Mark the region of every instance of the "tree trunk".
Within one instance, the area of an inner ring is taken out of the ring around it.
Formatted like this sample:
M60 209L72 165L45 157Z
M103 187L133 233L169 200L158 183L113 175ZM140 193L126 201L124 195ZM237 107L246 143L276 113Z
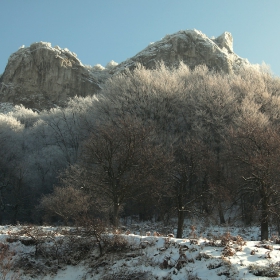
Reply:
M267 197L263 197L262 205L261 216L261 240L268 240L268 220L269 214L268 203L268 199Z
M182 186L179 186L179 192L177 196L178 217L177 228L177 233L176 237L178 238L182 238L183 233L184 219L184 211L183 202L183 198L181 192L182 194Z
M17 205L14 205L14 208L13 221L12 220L13 225L16 225L18 221L19 208L19 204L15 204Z
M223 211L222 206L220 201L218 201L218 209L220 221L220 224L224 224L227 222L225 220Z
M94 230L93 232L97 242L99 248L100 256L99 254L100 258L103 254L103 248L101 242L101 235L96 232L98 231Z
M119 210L120 206L118 202L114 202L113 215L113 220L112 222L114 227L118 227L119 223Z
M262 220L261 223L261 240L268 240L268 221L266 220Z
M220 186L221 186L222 178L222 173L220 161L220 142L218 139L217 144L216 150L217 154L217 164L218 168L217 173L217 185ZM218 210L220 222L220 224L225 224L226 222L224 216L222 205L219 197L218 199Z
M63 223L64 221L65 226L69 226L69 219L68 218L64 218Z
M184 211L182 209L178 209L178 217L177 232L176 238L182 238L183 233L184 219Z
M0 225L2 225L3 220L3 216L5 208L5 205L3 201L2 190L4 187L5 186L1 186L0 189Z

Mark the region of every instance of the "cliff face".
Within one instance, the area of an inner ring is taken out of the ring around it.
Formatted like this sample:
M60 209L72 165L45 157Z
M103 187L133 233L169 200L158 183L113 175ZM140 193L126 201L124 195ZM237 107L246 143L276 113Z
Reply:
M230 73L236 71L243 66L250 65L247 60L241 58L233 52L233 39L230 33L226 32L212 40L198 30L184 30L165 37L161 40L151 44L133 57L125 61L118 65L112 61L105 68L100 65L95 66L91 68L84 66L75 54L66 49L62 49L57 46L51 48L51 44L42 42L32 44L29 48L21 48L10 57L4 73L0 78L0 102L8 102L16 104L22 104L27 107L39 109L48 109L57 106L63 106L69 97L92 95L97 93L100 89L99 85L105 82L109 77L123 71L127 68L132 69L139 63L150 69L154 68L158 62L164 62L168 67L177 66L182 61L192 68L198 65L206 64L210 69L213 69Z
M52 48L50 43L41 42L32 44L29 48L21 48L16 52L10 56L8 63L0 81L0 98L1 102L10 102L16 104L22 104L27 107L40 109L49 108L56 106L63 106L69 97L73 97L76 95L84 96L96 93L99 89L98 83L83 64L77 58L75 54L66 49L61 49L57 47Z
M174 34L165 36L162 40L151 44L146 48L133 57L116 66L120 71L127 67L132 68L138 63L142 64L148 68L154 68L157 62L162 61L168 66L177 66L182 61L192 68L198 65L206 64L209 68L228 73L238 70L238 68L245 65L249 65L249 62L245 59L241 58L233 52L233 40L232 35L228 32L223 33L222 35L214 39L211 39L201 32L196 30L186 30L184 31L180 31Z

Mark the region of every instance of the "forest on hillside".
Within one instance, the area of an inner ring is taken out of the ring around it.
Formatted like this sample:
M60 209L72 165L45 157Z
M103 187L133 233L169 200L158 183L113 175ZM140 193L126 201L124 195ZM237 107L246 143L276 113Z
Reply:
M160 63L155 70L148 70L139 65L136 69L114 76L107 81L98 95L71 99L66 107L38 112L21 106L3 107L0 116L0 223L50 223L60 221L67 225L93 220L103 221L118 227L120 218L137 215L141 220L155 219L167 223L172 218L178 218L177 237L182 237L184 219L197 215L209 216L218 214L220 224L226 223L225 211L235 208L236 218L245 224L260 223L262 239L268 239L268 227L273 224L280 230L280 171L280 79L272 75L266 67L258 69L251 67L240 69L238 73L227 74L208 70L204 65L191 70L183 63L177 68L169 69Z

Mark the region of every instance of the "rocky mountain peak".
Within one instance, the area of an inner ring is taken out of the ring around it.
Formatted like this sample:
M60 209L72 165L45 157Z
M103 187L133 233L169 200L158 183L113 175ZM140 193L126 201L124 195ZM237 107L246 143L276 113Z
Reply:
M250 65L248 61L240 57L233 52L233 40L232 36L229 32L225 32L217 38L210 39L199 30L185 30L166 36L157 42L151 43L143 50L134 56L119 64L111 60L105 67L98 65L92 67L83 65L76 54L65 48L63 49L58 46L52 47L51 43L41 42L37 42L30 45L30 47L22 47L16 52L11 55L5 70L3 74L0 78L0 102L10 102L16 104L22 104L27 107L39 109L48 109L57 106L62 106L66 103L67 99L76 95L83 96L96 94L101 89L100 84L104 83L108 78L127 69L134 69L138 63L149 69L154 69L158 62L162 62L169 67L176 67L182 62L193 68L199 65L205 65L212 69L229 73L237 71L241 67Z
M77 55L67 49L62 49L58 46L52 47L50 43L42 42L36 42L27 47L22 47L10 56L8 63L0 81L0 98L1 102L10 102L16 104L22 104L30 108L45 109L51 108L57 106L63 106L69 97L73 97L78 94L82 96L96 93L100 88L97 81L77 57Z
M224 32L223 34L213 40L219 47L223 50L223 49L229 52L229 53L233 53L233 38L230 32Z
M193 29L195 30L188 30L180 31L171 35L167 35L159 41L152 43L142 51L131 58L118 65L117 69L122 70L127 67L132 68L138 63L142 64L148 68L154 68L158 61L163 61L168 66L172 67L178 65L182 61L192 68L198 65L205 65L212 69L229 73L237 70L244 65L249 65L249 62L245 59L241 58L233 52L233 40L232 36L229 32L225 32L215 39L210 39L200 31Z

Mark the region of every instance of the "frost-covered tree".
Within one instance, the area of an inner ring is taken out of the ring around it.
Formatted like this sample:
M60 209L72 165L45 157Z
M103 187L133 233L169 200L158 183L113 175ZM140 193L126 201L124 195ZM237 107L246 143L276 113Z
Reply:
M16 187L17 183L19 182L18 171L20 167L18 163L23 160L23 154L21 150L22 140L21 136L23 130L23 126L16 118L2 114L0 114L0 143L1 147L0 152L0 193L1 215L0 222L2 222L2 217L4 212L14 212L13 209L8 209L8 207L14 207L17 205L13 203L13 197L11 193Z
M211 200L215 200L215 210L218 214L221 222L225 222L224 211L230 204L233 192L239 185L242 172L227 157L236 139L233 135L248 133L243 128L248 127L254 113L267 121L267 125L259 121L258 126L260 133L268 125L271 133L277 131L279 125L280 97L280 80L272 75L265 67L240 69L238 73L227 74L213 72L202 65L192 70L182 63L176 68L167 68L161 63L154 69L146 69L139 65L134 69L113 75L103 86L101 93L96 97L77 97L70 100L65 108L55 108L49 111L35 112L22 106L9 107L1 105L0 125L0 140L3 145L1 163L3 183L2 196L7 201L1 204L17 205L10 194L18 187L28 196L31 209L40 195L49 193L58 182L58 175L66 168L63 177L63 186L72 187L71 182L75 182L74 187L81 186L79 182L83 182L83 189L100 207L111 208L116 226L119 212L118 200L128 214L134 213L137 206L139 210L155 208L161 217L174 201L174 184L170 178L171 170L174 179L177 175L177 186L183 186L182 201L177 209L191 200L188 191L194 187L196 196L202 187L207 191ZM194 206L209 213L214 206L204 197ZM123 168L126 155L134 151L127 161L128 167L121 177L117 175L119 170ZM204 149L211 157L211 165L205 163L201 154ZM254 204L254 201L243 195L241 206ZM186 181L196 183L188 184L178 183L178 179L185 177ZM199 157L192 156L193 165L187 160L194 150ZM193 140L182 149L182 144L187 139ZM103 188L110 196L98 191ZM126 190L124 198L119 190ZM105 75L107 70L98 69ZM173 167L178 167L177 171L171 168L170 161ZM20 207L30 209L23 203ZM199 168L190 168L190 166L199 166ZM8 188L6 182L12 182ZM183 177L182 169L186 171ZM114 196L111 190L116 190ZM139 198L136 204L135 197ZM141 195L142 190L146 195ZM185 174L196 174L191 176Z
M80 144L85 138L88 134L92 127L95 119L94 116L93 104L98 101L95 97L79 98L77 97L69 101L67 108L55 108L49 111L43 112L41 113L41 117L45 122L47 126L49 135L49 140L51 144L57 146L61 151L65 157L68 164L72 164L76 162L78 156Z
M152 120L159 135L163 133L168 134L174 145L174 139L179 139L184 140L187 135L200 140L215 154L217 165L221 171L217 173L216 184L220 188L224 187L221 174L223 170L221 158L221 152L225 135L229 126L234 125L236 117L238 114L238 101L240 97L238 93L234 94L231 84L234 79L225 74L213 72L202 66L198 67L192 71L183 63L177 68L170 69L161 64L155 69L149 70L139 66L133 71L128 71L120 75L114 77L106 83L99 99L100 101L97 105L97 110L102 118L106 117L113 120L120 116L125 115L136 116L144 122ZM222 197L221 202L217 204L221 218L221 222L225 222L223 215Z

